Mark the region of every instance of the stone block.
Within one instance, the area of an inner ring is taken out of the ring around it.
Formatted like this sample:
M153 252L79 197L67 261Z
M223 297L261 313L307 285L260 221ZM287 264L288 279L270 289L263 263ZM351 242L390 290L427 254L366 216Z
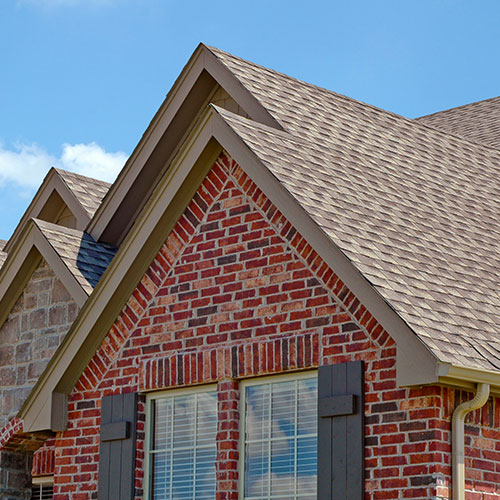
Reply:
M15 349L15 360L16 364L19 363L27 362L31 359L32 355L31 350L31 343L27 342L26 343L22 343L17 345Z
M42 373L47 365L49 360L45 358L45 360L33 362L29 364L28 369L28 381L36 381Z
M30 313L29 320L30 329L41 329L47 327L47 310L42 308L34 311Z
M67 309L66 305L58 305L52 306L49 310L49 326L62 325L67 323Z
M57 279L55 279L52 289L52 303L63 302L67 302L72 300L72 297L62 283Z
M37 296L38 295L32 294L24 294L24 310L34 309L36 308L38 303Z
M38 294L37 299L37 305L39 308L43 307L47 307L50 303L51 299L51 295L49 290L48 290Z
M0 368L0 386L5 387L12 386L16 384L17 376L17 371L15 367L8 366Z
M0 330L0 341L1 345L10 344L17 342L19 336L20 328L20 322L18 316L9 317L3 325Z
M0 349L0 366L8 366L13 365L14 361L14 358L15 350L14 346L9 346L3 345Z

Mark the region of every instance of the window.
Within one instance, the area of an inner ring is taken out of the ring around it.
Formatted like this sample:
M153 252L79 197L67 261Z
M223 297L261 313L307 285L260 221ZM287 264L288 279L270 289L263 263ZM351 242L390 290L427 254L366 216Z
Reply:
M40 477L33 477L32 482L32 493L31 500L53 500L53 476L42 476Z
M270 500L277 499L316 500L317 450L317 375L309 373L293 378L274 377L266 380L258 379L242 383L242 443L240 447L242 458L240 478L240 493L245 500Z
M148 433L148 461L149 481L147 498L158 500L180 499L184 500L197 499L214 499L216 486L215 471L217 419L217 391L213 386L207 389L173 391L151 396L148 400L148 414L150 418Z

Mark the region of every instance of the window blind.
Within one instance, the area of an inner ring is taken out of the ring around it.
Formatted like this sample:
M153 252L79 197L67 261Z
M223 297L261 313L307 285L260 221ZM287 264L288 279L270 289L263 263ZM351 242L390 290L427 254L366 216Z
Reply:
M317 378L309 378L255 385L246 388L245 397L244 498L248 500L270 500L277 499L316 500L317 448Z
M215 475L217 417L217 396L215 392L174 395L152 401L152 434L150 444L150 472L151 498L155 500L180 499L184 500L193 499L215 499L216 480Z

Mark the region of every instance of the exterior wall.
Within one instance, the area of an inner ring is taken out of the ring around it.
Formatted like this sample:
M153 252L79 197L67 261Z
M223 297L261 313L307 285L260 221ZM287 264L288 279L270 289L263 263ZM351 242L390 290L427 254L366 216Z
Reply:
M60 281L46 263L42 261L38 268L34 271L25 288L0 330L0 398L1 402L0 413L0 428L4 427L10 419L14 417L62 340L75 318L78 311L75 303Z
M70 395L68 430L58 434L56 442L55 500L97 499L100 408L101 397L115 393L142 391L218 382L217 499L237 499L238 470L239 380L247 377L313 368L322 364L364 359L366 370L366 499L401 498L450 498L450 415L461 394L441 386L402 390L396 386L395 371L396 346L381 326L234 162L222 154L175 227ZM500 498L499 480L500 466L499 402L473 414L467 428L468 486L482 492L467 497L474 500ZM139 402L136 485L136 500L142 499L144 470L144 397Z
M8 451L2 450L0 453L0 498L7 500L29 500L31 497L31 477L30 473L32 460L32 455L21 452Z

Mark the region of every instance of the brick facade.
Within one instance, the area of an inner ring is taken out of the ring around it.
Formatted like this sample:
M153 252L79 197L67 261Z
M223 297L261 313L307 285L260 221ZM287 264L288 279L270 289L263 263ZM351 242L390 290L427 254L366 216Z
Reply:
M55 500L84 500L97 498L100 407L101 397L115 393L182 387L199 383L218 382L217 499L237 499L238 472L239 380L247 377L316 368L322 364L364 359L366 370L366 486L368 499L397 498L450 498L450 417L457 401L470 396L437 386L414 389L397 388L395 376L396 344L344 284L238 166L229 157L221 155L153 262L70 395L68 431L59 433L55 444ZM498 399L467 418L467 488L477 490L467 498L489 500L500 496L500 407ZM144 397L139 404L136 481L136 500L142 499L144 474Z

